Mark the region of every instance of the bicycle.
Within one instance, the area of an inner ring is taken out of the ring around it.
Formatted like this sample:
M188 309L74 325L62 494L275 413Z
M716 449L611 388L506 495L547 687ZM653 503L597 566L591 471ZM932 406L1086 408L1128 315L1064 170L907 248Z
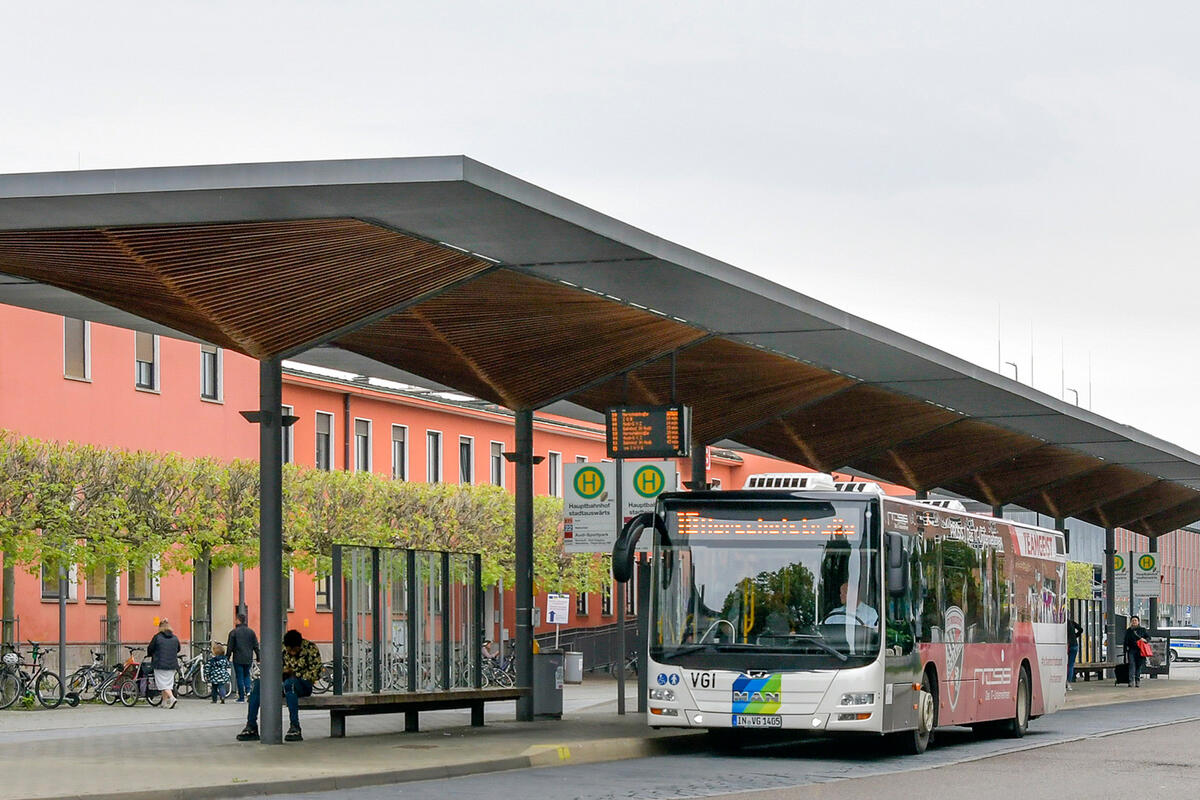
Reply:
M54 650L41 648L40 644L30 641L32 662L23 662L18 651L13 647L3 658L4 670L0 677L0 708L7 708L20 697L32 696L46 709L55 709L62 703L64 696L62 680L57 674L44 667L41 661Z
M139 697L144 696L148 704L155 706L162 702L161 692L150 686L152 682L152 674L134 654L146 650L142 647L124 646L129 652L129 657L122 665L101 687L100 698L106 705L113 705L119 701L127 707L133 706Z
M83 701L89 701L97 698L104 683L116 671L105 666L103 659L104 655L103 651L91 650L92 663L79 668L67 678L67 697L73 695Z

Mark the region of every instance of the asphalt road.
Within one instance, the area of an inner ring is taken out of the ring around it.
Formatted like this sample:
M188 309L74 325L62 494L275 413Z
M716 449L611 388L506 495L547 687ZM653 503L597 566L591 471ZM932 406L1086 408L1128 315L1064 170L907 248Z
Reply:
M597 764L529 770L330 792L279 796L293 800L329 800L438 799L598 800L707 797L762 791L764 798L821 798L950 796L951 787L970 799L1052 797L1060 799L1157 793L1159 783L1182 788L1185 773L1195 774L1198 749L1190 745L1200 731L1200 695L1187 697L1068 710L1034 721L1025 739L976 739L969 729L939 730L937 745L918 758L880 754L877 741L847 739L760 744L729 753L710 746L691 753Z

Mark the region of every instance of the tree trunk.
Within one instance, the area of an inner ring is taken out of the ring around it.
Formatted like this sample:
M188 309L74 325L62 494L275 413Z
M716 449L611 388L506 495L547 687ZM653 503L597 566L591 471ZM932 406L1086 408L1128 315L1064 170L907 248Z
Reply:
M2 599L0 599L0 616L3 620L2 640L4 644L16 645L14 624L15 616L15 567L8 553L4 553Z
M211 559L211 551L205 547L194 561L193 586L193 621L191 635L191 647L193 654L208 650L212 637L210 611L211 577L210 565Z
M120 645L119 608L119 573L115 565L108 564L105 570L105 617L106 621L105 630L105 647L106 653L105 660L107 664L113 665L121 663Z

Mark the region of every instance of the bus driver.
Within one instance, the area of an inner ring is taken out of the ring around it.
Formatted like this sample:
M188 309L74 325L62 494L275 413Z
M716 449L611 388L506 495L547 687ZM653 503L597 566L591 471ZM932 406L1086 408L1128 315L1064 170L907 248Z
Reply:
M833 609L823 621L823 624L843 624L850 622L868 627L875 627L878 623L878 612L870 606L864 603L859 603L851 610L847 610L848 583L843 583L840 588L840 595L841 605Z

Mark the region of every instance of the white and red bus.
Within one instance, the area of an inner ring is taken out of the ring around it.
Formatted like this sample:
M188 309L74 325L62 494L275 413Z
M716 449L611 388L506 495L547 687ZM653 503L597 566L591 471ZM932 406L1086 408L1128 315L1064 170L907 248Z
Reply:
M1029 720L1058 709L1065 697L1066 647L1065 547L1062 533L963 511L961 505L898 499L884 495L873 483L836 484L829 475L753 476L744 491L663 493L654 512L631 520L614 548L614 575L627 581L640 532L653 528L647 722L653 726L805 730L824 735L878 733L905 752L923 753L936 726L965 725L1018 737L1024 735Z

